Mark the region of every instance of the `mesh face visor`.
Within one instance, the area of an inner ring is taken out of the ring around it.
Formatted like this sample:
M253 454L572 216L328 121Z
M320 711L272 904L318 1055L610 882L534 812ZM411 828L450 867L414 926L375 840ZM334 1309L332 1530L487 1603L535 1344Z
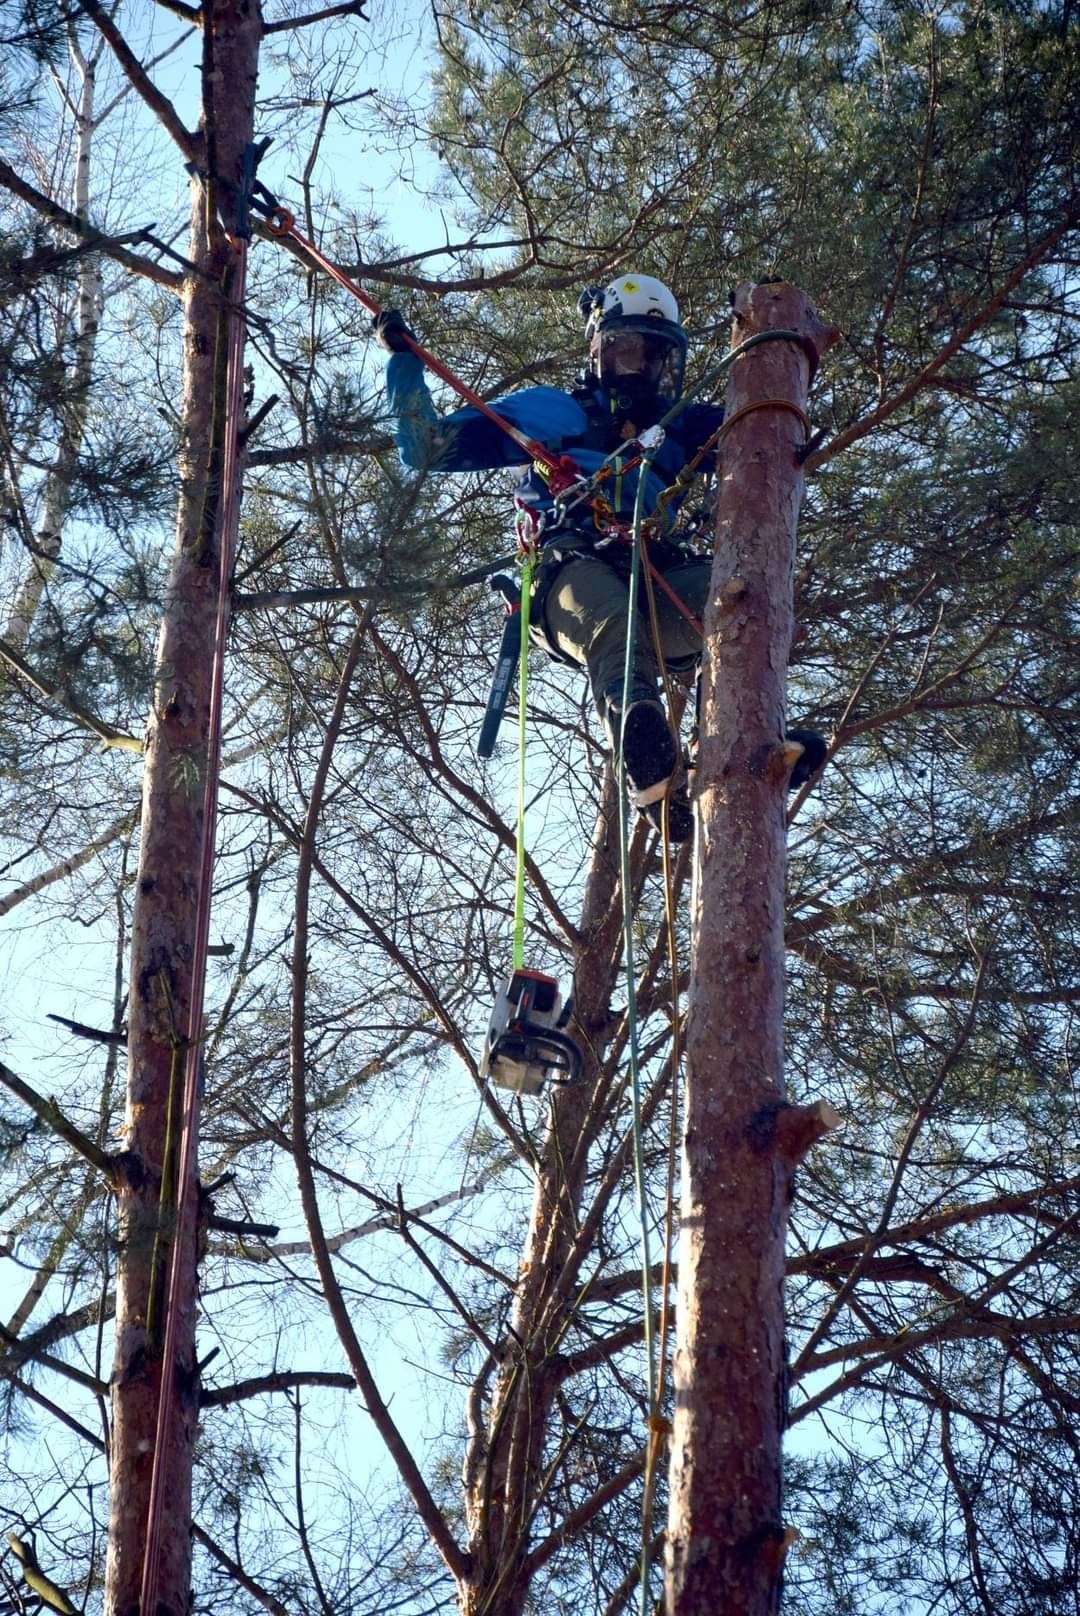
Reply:
M680 328L654 317L624 317L617 322L599 330L593 338L592 355L594 372L604 385L617 389L620 385L652 392L675 399L681 394L685 353L685 337Z

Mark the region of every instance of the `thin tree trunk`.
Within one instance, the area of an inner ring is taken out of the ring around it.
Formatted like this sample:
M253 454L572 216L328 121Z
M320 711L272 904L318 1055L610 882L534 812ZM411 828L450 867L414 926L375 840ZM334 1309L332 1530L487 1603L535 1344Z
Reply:
M186 1033L194 986L192 972L218 577L217 552L233 536L221 534L219 468L225 428L220 406L227 325L224 284L234 256L198 185L194 186L190 257L200 270L186 282L180 497L176 546L158 644L154 708L148 724L140 854L133 922L129 1020L129 1064L125 1132L127 1172L119 1202L119 1251L112 1406L110 1524L105 1603L106 1616L136 1616L139 1604L160 1383L164 1287L154 1244L160 1228L178 1250L180 1281L176 1373L164 1395L174 1399L168 1446L156 1616L182 1616L188 1609L191 1575L191 1474L198 1405L195 1329L197 1278L197 1220L193 1200L182 1226L170 1227L170 1208L158 1212L163 1164L177 1153ZM254 0L215 0L204 29L204 133L205 166L227 184L241 180L243 154L251 141L261 18ZM155 1300L155 1325L147 1327L152 1290Z
M771 1616L778 1606L785 1537L781 1508L781 1438L785 1415L784 1238L794 1165L815 1134L815 1115L785 1105L782 1064L784 974L785 790L790 764L784 748L786 672L792 635L794 546L804 476L796 456L804 432L796 412L776 403L740 418L723 441L713 582L706 613L691 978L686 1046L687 1074L667 1579L668 1616ZM832 338L801 291L782 283L740 288L736 298L735 345L765 329L795 329L803 341L767 341L752 350L732 368L727 400L728 419L749 403L780 400L804 410L813 362Z
M86 252L79 259L73 357L63 382L64 396L60 404L61 430L56 456L46 478L41 515L35 536L37 551L32 557L4 629L4 639L18 650L25 647L43 594L61 549L64 524L70 508L72 486L84 440L103 297L100 261L96 253ZM72 30L70 55L81 78L78 103L73 109L77 135L77 149L72 211L83 224L89 224L90 165L93 136L96 128L94 105L99 49L84 57Z

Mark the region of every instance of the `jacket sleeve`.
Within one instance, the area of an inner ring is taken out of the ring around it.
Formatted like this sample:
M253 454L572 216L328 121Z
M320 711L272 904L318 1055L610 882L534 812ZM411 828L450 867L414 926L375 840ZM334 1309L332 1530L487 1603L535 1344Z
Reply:
M439 419L425 380L422 362L411 352L393 354L388 362L386 379L388 404L395 423L395 439L404 464L411 469L444 472L460 472L521 465L528 459L520 445L478 409L468 406ZM584 411L570 395L553 388L537 386L492 402L492 408L532 439L555 451L583 432L586 422Z

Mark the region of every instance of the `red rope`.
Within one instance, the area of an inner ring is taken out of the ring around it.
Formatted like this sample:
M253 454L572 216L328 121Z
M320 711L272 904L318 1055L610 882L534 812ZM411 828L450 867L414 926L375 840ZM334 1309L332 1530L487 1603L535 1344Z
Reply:
M529 437L491 407L472 389L408 332L401 332L403 339L422 363L456 392L460 397L502 429L534 460L539 460L561 479L560 487L568 486L581 474L575 465L572 469L543 445ZM278 208L269 221L270 232L278 239L292 239L338 284L355 298L376 318L383 312L381 305L339 269L308 239L297 230L293 215L283 208Z
M409 333L401 334L412 352L462 398L503 430L528 453L531 459L541 462L553 474L549 484L555 495L578 479L581 470L567 457L557 456L543 445L529 438L491 407ZM355 298L376 318L383 312L380 304L340 270L308 239L297 230L294 217L286 208L279 207L269 216L268 229L278 239L292 239L338 284ZM654 581L700 637L703 633L701 623L647 558L646 564Z
M658 571L646 555L645 564L652 580L670 600L680 614L693 628L703 640L703 627L701 622L682 600L663 575Z
M147 1518L140 1611L156 1612L169 1443L174 1415L178 1318L181 1312L182 1248L195 1185L200 1103L204 1009L215 850L222 727L225 653L230 611L230 586L240 493L239 458L241 412L243 407L244 301L246 285L247 241L232 240L237 254L229 300L229 310L224 437L218 531L219 573L210 692L202 840L199 859L191 995L187 1033L176 1217L167 1296L155 1442Z

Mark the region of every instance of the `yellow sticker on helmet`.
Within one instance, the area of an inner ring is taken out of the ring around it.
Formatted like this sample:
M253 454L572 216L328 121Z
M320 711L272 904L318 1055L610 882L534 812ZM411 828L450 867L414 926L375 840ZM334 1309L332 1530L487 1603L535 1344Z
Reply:
M621 283L621 289L626 292L631 294L635 292L639 289L637 282L627 279Z

